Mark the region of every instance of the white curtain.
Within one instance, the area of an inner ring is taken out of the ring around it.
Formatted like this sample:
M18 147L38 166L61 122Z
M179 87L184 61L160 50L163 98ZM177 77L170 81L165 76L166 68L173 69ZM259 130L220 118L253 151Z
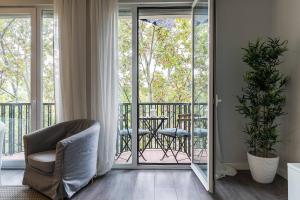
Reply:
M56 89L55 87L56 95L57 117L58 122L81 118L87 118L87 86L86 82L87 78L86 53L87 42L86 41L86 32L87 4L85 0L55 0L56 26L56 52L55 51L56 59Z
M59 122L81 118L87 118L99 121L101 126L98 150L98 159L97 174L102 175L111 169L114 161L115 147L117 127L117 110L118 106L117 97L118 92L117 33L117 27L118 13L117 0L55 0L56 32L55 52L56 62L56 95L57 117Z
M91 83L91 93L93 98L91 98L91 117L100 121L101 128L99 140L98 169L97 173L101 175L107 172L112 166L114 161L117 124L118 115L117 117L118 105L117 97L118 79L118 67L117 38L117 25L118 15L117 0L91 0L90 8L91 34Z
M218 107L221 105L219 105L221 102L221 98L220 100L217 94L216 96L216 101L215 105L216 107L215 111L216 121L216 129L215 134L216 139L215 140L216 150L215 167L216 171L215 174L215 178L218 179L222 178L226 176L235 176L237 173L236 169L228 165L224 164L223 159L222 149L219 129L218 116Z

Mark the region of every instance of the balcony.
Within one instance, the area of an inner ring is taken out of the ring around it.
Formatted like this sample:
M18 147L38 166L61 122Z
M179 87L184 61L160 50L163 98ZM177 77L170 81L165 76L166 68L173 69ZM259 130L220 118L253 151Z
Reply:
M4 137L4 144L3 148L4 160L16 160L23 159L23 135L31 132L31 103L0 103L0 120L6 124L6 133ZM168 119L163 123L161 128L174 128L177 126L178 116L184 114L191 114L191 103L139 103L139 116L149 116L151 111L155 110L157 116L164 116ZM169 150L167 153L168 157L161 159L164 154L156 140L152 140L144 151L142 156L139 157L139 162L145 164L153 164L157 163L161 164L170 163L177 163ZM116 145L116 164L126 164L131 163L131 138L122 136L118 134ZM185 164L190 163L191 148L190 137L184 141L177 137L170 147L174 152L178 153L177 159L179 164ZM55 107L54 103L44 103L42 108L43 122L42 120L43 127L46 127L55 124ZM206 162L205 140L202 138L195 138L194 145L196 148L195 155L198 155L199 162ZM130 103L121 103L119 106L119 116L125 116L128 121L128 128L131 129L131 122L132 116ZM194 109L199 113L201 113L201 127L207 128L207 103L198 103ZM149 134L142 137L139 142L139 148L143 149L150 138ZM170 140L170 138L165 136L158 135L163 147L165 147ZM118 131L125 129L124 123L118 123ZM144 122L139 122L139 128L148 129ZM190 122L186 122L186 129L190 131Z

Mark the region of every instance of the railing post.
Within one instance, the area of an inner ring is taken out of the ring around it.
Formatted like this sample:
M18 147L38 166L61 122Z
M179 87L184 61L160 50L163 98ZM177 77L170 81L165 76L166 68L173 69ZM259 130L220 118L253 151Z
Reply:
M1 105L1 120L5 125L6 120L5 119L5 112L6 114L5 109L6 109L5 105ZM6 144L6 136L7 134L5 130L5 134L3 138L3 149L2 153L5 154L6 154L7 145Z
M9 155L12 155L13 154L15 150L14 145L14 134L15 130L14 125L14 106L15 105L11 104L9 106Z
M20 152L22 151L22 130L23 132L22 123L23 118L22 115L22 111L23 113L22 107L24 107L20 104L18 104L18 127L17 125L18 131L18 146L17 144L18 148L17 147L19 153Z

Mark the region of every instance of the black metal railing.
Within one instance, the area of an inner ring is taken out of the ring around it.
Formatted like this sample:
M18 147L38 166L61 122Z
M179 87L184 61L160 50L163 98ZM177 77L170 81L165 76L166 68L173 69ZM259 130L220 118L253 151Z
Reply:
M162 128L174 128L177 126L177 122L179 115L186 114L191 114L191 103L139 103L139 117L144 116L149 116L152 110L154 110L157 116L164 116L168 118L166 122L163 124ZM128 119L126 123L123 122L118 124L118 130L123 130L127 128L130 129L132 124L131 121L132 117L131 108L131 103L123 103L119 105L119 116L123 116L123 118ZM201 128L207 128L207 120L208 110L207 103L196 103L194 109L195 111L201 118L200 124ZM117 144L116 145L116 150L117 154L125 151L129 151L131 144L131 140L126 137L123 141L118 134ZM140 139L139 147L142 149L150 138L150 135L147 135ZM156 141L152 139L152 142L146 147L152 149L158 149L160 148ZM184 151L190 154L190 141L186 140L184 143ZM173 150L178 150L179 146L179 141L175 140L175 141L172 145ZM168 137L161 136L162 145L165 145L170 138ZM143 123L139 121L139 128L147 129ZM129 142L129 145L124 144Z
M3 154L10 155L23 151L23 135L30 133L32 131L31 124L32 117L31 114L31 103L0 103L0 120L6 124L6 132L4 139ZM191 103L139 103L139 116L149 116L152 109L155 110L157 116L164 116L168 117L167 121L163 124L162 128L169 128L176 127L178 116L181 114L191 114ZM55 113L55 103L44 103L42 106L42 114L43 118L42 125L45 127L55 124L56 120ZM132 111L132 107L130 103L121 103L119 106L119 116L125 116L128 120L128 128L131 128ZM194 108L196 112L205 119L208 112L207 103L197 103ZM117 153L120 153L121 149L126 150L130 149L123 149L125 143L121 141L119 135L118 137L116 148ZM142 138L139 144L141 148L149 139L149 136L147 136ZM155 149L159 148L154 139L147 147ZM121 130L125 128L124 123L118 123L118 130ZM184 148L188 151L190 142L187 140ZM178 142L175 142L171 148L178 149ZM207 128L206 119L200 127ZM164 145L168 138L161 138ZM140 128L147 128L141 123L139 123Z
M30 133L32 129L31 124L32 117L31 112L31 103L0 103L0 119L6 126L6 133L4 136L3 150L3 154L7 155L11 155L23 151L23 135ZM42 123L43 127L46 127L55 124L55 103L44 103L42 107L42 111L43 119Z

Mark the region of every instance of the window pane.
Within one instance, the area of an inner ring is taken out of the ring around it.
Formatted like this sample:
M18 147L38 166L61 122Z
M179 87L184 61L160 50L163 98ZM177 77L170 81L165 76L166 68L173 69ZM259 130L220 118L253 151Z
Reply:
M139 60L138 67L138 79L139 120L139 131L138 135L139 153L139 164L189 164L191 161L190 141L191 119L191 92L192 82L191 78L192 66L192 57L191 53L192 49L192 30L190 12L173 9L146 9L139 9L138 44L138 56Z
M208 6L203 6L204 2L203 1L202 4L198 3L194 9L194 22L193 26L194 30L193 40L194 44L194 80L193 78L194 84L194 100L193 104L194 108L194 120L193 149L193 162L198 165L201 170L206 177L207 175L208 149L208 109L209 104L208 99L209 95L208 91L209 87L209 41L208 10Z
M118 36L119 50L119 89L120 93L119 100L119 114L118 131L118 135L116 145L116 157L115 164L128 164L132 163L131 147L132 131L131 127L132 89L132 34L132 17L130 12L120 12L119 19L119 32Z
M31 131L31 50L31 15L9 14L0 14L0 92L0 120L6 124L6 134L4 140L4 145L3 152L5 155L4 160L11 160L22 158L23 144L22 146L23 135Z
M43 121L42 125L45 127L55 124L55 106L54 101L55 103L54 82L54 27L53 10L46 10L42 12L41 38L42 42L41 43L42 50L41 55L42 55L41 59L42 79L42 113Z

